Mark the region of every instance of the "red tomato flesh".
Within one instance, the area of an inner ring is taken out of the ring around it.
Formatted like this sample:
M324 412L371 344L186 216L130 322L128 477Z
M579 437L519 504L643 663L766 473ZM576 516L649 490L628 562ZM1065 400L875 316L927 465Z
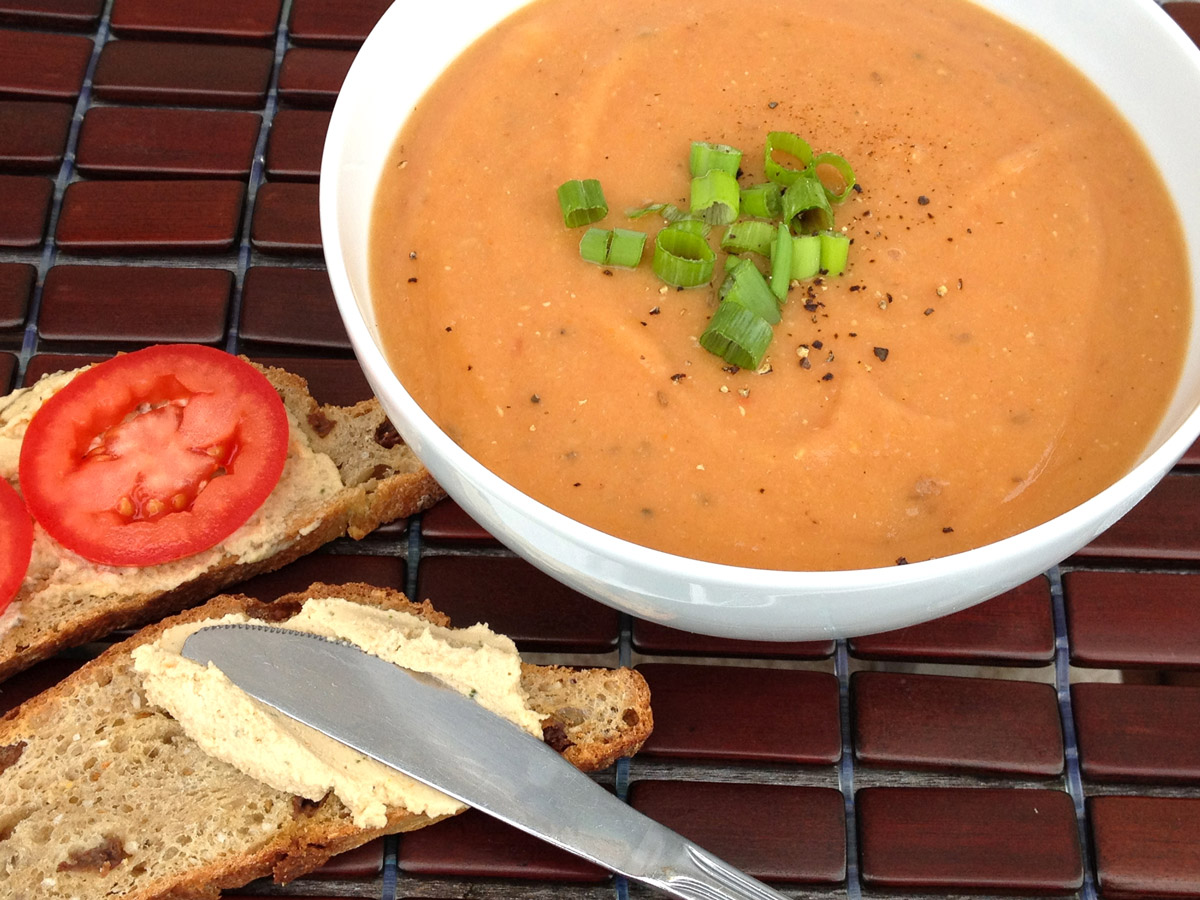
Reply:
M21 497L6 480L0 477L0 612L6 609L22 584L31 556L33 537L32 520Z
M245 361L213 348L193 345L161 345L119 356L82 372L43 405L30 422L22 446L18 475L28 508L41 526L64 546L94 562L117 566L147 566L182 558L210 548L229 536L257 510L278 482L287 455L288 420L281 400L265 376Z

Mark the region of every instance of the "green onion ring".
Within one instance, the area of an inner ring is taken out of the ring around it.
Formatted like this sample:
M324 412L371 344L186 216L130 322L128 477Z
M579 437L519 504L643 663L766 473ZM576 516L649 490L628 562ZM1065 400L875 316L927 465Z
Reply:
M680 287L696 287L707 283L711 280L715 264L715 254L703 235L690 230L679 223L667 226L660 230L655 239L652 267L656 275L665 283Z
M722 250L732 253L754 252L764 256L768 256L776 234L774 226L769 222L755 219L742 219L729 225L721 239L720 246Z
M771 325L777 324L781 318L778 301L767 282L755 264L748 259L743 259L729 274L727 281L729 285L722 302L735 303L744 307Z
M808 233L831 230L833 226L833 211L823 185L816 177L811 175L796 179L783 193L783 220L795 233Z
M828 232L824 232L819 235L820 245L820 269L830 275L840 275L846 269L850 240L846 235Z
M821 269L821 242L818 235L799 235L792 238L791 276L793 280L805 280L815 277Z
M782 186L774 181L741 189L741 214L748 216L767 219L778 219L782 213Z
M811 166L813 154L810 144L793 132L774 131L767 134L764 157L765 173L770 181L787 187L807 172ZM778 150L793 156L800 164L802 168L794 169L775 160L773 153Z
M612 231L606 261L610 265L626 268L636 268L641 262L647 235L643 232L615 227Z
M581 258L591 263L603 265L607 260L612 233L610 230L592 227L585 232L580 240L579 249Z
M740 205L740 189L735 178L727 172L715 169L691 179L691 198L690 209L692 214L711 224L724 225L731 223L737 218Z
M773 330L771 325L744 307L734 303L723 302L719 306L699 339L701 346L732 364L742 368L757 369L773 337Z
M572 180L563 183L556 191L565 224L572 228L592 223L603 218L609 212L599 180L594 179Z
M776 237L771 254L771 268L770 289L779 303L783 303L786 298L791 279L792 256L793 250L793 238L785 224L778 223Z
M701 176L712 170L722 171L736 178L740 168L742 152L730 146L700 141L692 141L689 159L689 168L691 176L696 177Z
M847 198L854 188L856 182L853 170L849 163L839 154L824 151L813 158L812 169L819 179L819 169L823 166L831 167L837 172L843 183L842 191L832 191L821 178L827 194L832 203L841 203Z

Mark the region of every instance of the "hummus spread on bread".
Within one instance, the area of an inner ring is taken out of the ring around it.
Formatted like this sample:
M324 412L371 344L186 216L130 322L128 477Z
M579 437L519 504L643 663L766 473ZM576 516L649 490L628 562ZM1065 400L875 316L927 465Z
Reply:
M157 641L136 648L132 655L148 699L171 714L202 750L273 788L315 801L332 791L351 812L355 826L368 828L384 826L388 808L402 807L434 818L462 811L463 804L353 750L249 697L213 665L203 666L180 655L184 640L193 632L208 625L250 622L244 615L234 614L218 619L176 626L165 631ZM431 674L537 737L542 737L540 717L529 709L521 682L521 664L513 641L479 624L465 629L445 629L406 612L367 607L338 598L309 599L296 616L275 626L348 641L379 657L406 668ZM346 698L346 702L371 703L373 698Z

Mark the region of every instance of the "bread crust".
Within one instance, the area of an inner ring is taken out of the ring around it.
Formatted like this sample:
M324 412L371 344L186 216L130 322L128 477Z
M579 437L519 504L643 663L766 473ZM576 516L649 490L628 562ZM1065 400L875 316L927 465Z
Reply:
M83 586L69 598L50 598L28 579L17 599L22 609L22 621L0 635L0 681L63 650L101 638L118 629L141 626L188 607L259 574L273 571L346 534L358 540L384 523L407 517L430 507L446 494L394 430L375 397L348 408L317 404L303 378L284 369L254 365L268 378L282 399L292 421L293 435L316 452L329 456L338 469L344 486L318 508L293 509L287 521L277 523L281 538L278 550L266 558L244 563L228 552L219 556L204 571L168 589L141 589L138 577L121 577L119 590L89 591ZM386 442L378 441L381 431L387 434Z
M349 812L336 797L329 796L315 805L294 801L291 815L277 831L235 857L208 861L184 871L155 876L147 872L145 881L123 895L134 900L159 900L163 898L194 898L214 900L223 889L236 888L266 876L285 883L316 868L332 857L383 835L419 829L439 820L398 808L388 810L385 826L365 830L354 826ZM130 654L134 648L156 639L169 627L239 612L270 622L291 618L308 597L332 596L379 607L406 610L436 624L449 625L449 620L426 601L418 605L397 591L363 584L329 585L320 583L267 604L243 595L223 595L144 629L107 650L56 685L0 718L0 749L31 743L70 707L70 701L91 686L111 684L115 679L136 679ZM568 744L562 755L583 770L594 770L639 750L653 727L648 688L640 675L632 670L583 670L525 665L521 675L534 709L556 724L562 724L564 701L584 719L562 725ZM588 721L587 711L592 691L608 704L619 694L625 713L606 723ZM135 715L171 718L161 710L151 709ZM95 897L102 897L108 888L97 878ZM5 801L18 806L29 799L9 796ZM36 802L53 805L57 798L37 797ZM3 785L4 762L0 761L0 789ZM74 772L63 772L65 780L75 781ZM264 795L279 794L262 785ZM0 864L0 889L4 883L4 871Z

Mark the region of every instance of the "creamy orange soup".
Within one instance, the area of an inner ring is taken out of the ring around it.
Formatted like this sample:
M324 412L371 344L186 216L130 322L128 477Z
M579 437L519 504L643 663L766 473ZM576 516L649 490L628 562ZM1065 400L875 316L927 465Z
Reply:
M1067 510L1129 470L1157 424L1177 380L1189 325L1189 289L1181 230L1165 188L1130 129L1099 94L1050 49L985 12L957 0L844 0L820 5L789 0L604 0L537 0L475 44L424 98L399 136L377 195L371 242L372 289L390 362L416 400L461 446L508 481L569 516L628 540L694 558L762 568L835 569L881 566L945 555L1001 539ZM853 239L847 273L792 289L762 371L733 371L696 344L716 306L715 286L684 291L662 287L646 259L637 271L607 270L579 260L579 230L565 228L554 191L570 178L599 178L612 210L600 226L658 230L658 218L629 221L623 212L653 201L687 204L689 141L729 143L744 150L742 185L763 181L762 147L768 130L797 131L820 150L840 151L854 166L862 189L836 210L837 226Z

